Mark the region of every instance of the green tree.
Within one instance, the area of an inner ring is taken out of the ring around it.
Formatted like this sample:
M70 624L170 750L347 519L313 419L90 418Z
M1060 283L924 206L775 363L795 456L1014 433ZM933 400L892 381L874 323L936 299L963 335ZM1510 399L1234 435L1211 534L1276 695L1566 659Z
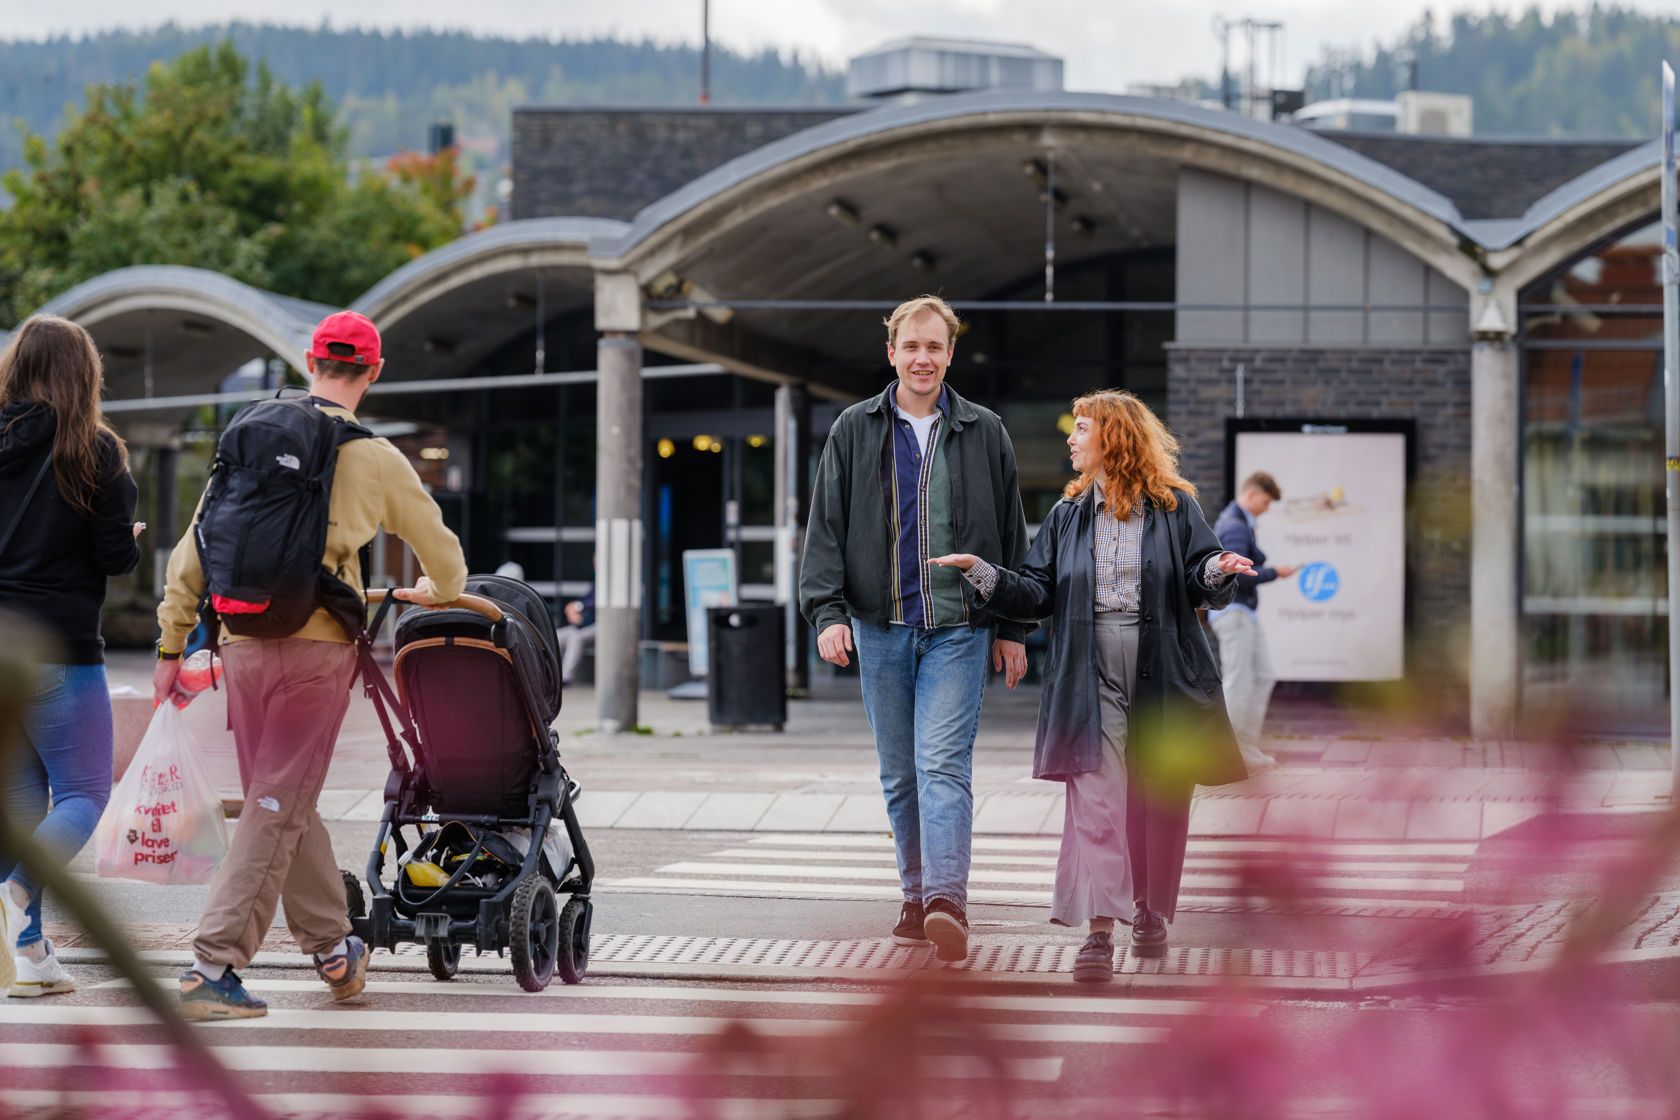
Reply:
M347 133L318 83L294 92L259 63L254 70L230 42L190 50L169 64L153 64L142 89L132 83L89 86L85 108L71 112L53 142L31 135L25 142L25 166L0 178L12 204L0 213L0 323L11 323L75 284L124 264L185 264L212 268L262 288L330 303L346 303L392 269L459 234L463 193L452 157L426 162L424 174L404 166L352 175L346 153Z

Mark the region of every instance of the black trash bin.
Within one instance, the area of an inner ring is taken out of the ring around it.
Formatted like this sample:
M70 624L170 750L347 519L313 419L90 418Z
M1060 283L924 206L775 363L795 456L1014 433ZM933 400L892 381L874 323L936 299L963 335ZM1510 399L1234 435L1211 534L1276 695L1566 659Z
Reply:
M756 603L707 609L708 673L708 720L715 727L782 730L787 713L784 661L784 607L770 603Z

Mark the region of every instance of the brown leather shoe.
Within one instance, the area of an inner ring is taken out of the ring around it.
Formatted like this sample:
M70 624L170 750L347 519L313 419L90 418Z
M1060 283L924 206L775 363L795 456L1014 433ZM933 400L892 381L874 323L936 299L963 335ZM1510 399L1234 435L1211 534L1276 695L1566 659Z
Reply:
M1141 958L1158 958L1166 955L1168 943L1168 934L1164 917L1160 913L1141 908L1134 915L1132 930L1132 954Z
M1114 948L1112 935L1108 930L1090 933L1076 957L1073 969L1073 981L1084 983L1108 983L1114 980Z

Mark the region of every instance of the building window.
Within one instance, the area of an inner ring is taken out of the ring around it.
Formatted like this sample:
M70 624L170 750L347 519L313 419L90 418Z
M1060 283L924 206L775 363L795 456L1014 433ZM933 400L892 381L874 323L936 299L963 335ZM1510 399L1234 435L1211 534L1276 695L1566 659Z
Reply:
M1652 222L1583 257L1524 292L1522 307L1524 367L1523 534L1524 705L1530 717L1549 716L1560 705L1576 716L1633 727L1666 725L1668 614L1663 464L1664 432L1661 337L1660 224Z

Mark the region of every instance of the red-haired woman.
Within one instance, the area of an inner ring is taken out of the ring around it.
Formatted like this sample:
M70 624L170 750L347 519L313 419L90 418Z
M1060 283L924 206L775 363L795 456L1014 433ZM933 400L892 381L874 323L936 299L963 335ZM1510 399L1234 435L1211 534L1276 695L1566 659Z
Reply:
M1001 570L964 553L940 557L930 562L958 567L998 615L1023 620L1052 616L1033 775L1066 784L1066 810L1051 920L1064 925L1089 924L1089 935L1075 962L1076 981L1109 981L1113 974L1113 925L1131 913L1133 952L1156 957L1166 953L1166 922L1174 918L1188 835L1190 799L1195 784L1222 784L1247 777L1226 713L1219 675L1195 612L1198 607L1224 607L1235 594L1234 574L1252 571L1246 558L1222 550L1194 498L1195 487L1177 473L1178 443L1143 402L1129 392L1104 390L1073 402L1074 428L1067 441L1077 475L1045 520L1020 571Z

